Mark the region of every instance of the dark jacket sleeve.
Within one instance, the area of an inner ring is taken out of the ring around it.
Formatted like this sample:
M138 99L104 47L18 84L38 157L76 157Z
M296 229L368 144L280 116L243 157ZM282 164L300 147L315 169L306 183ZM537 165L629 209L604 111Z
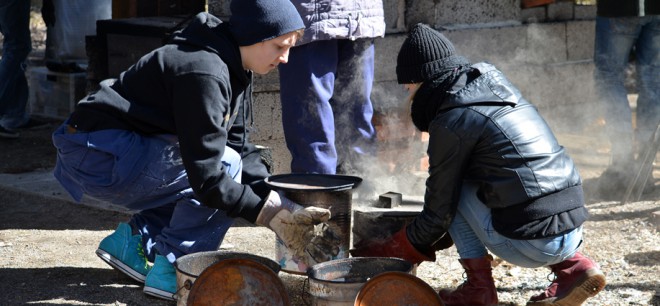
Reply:
M262 199L248 186L236 182L227 174L221 161L228 138L225 120L230 117L229 100L231 96L231 89L228 74L224 77L220 77L191 73L177 76L173 86L173 111L175 115L175 123L180 145L183 162L186 169L191 187L202 204L225 211L230 217L241 217L253 223L262 204Z
M270 175L267 167L262 158L261 149L250 141L251 128L249 125L251 121L252 113L252 102L240 103L238 114L229 131L228 140L228 146L240 153L242 158L242 183L249 185L261 198L266 198L270 190L263 180Z
M429 157L429 176L426 183L426 189L423 210L408 227L408 237L415 246L424 249L436 242L448 229L456 212L462 186L464 170L469 160L470 152L468 151L471 146L443 123L436 118L429 128L429 143L427 152Z

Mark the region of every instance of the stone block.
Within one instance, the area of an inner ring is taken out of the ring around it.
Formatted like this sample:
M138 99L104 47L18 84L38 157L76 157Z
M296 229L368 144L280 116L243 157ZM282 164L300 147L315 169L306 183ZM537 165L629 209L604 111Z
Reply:
M436 26L456 24L485 24L513 20L519 20L520 16L519 0L506 0L498 1L478 0L472 1L452 0L438 1L416 0L407 0L408 4L406 13L407 25L410 26L418 22L422 22Z
M389 34L382 38L375 39L375 69L374 67L375 79L378 81L396 81L396 61L399 50L406 37L406 33L401 33L397 34Z
M279 91L279 73L277 68L264 75L256 74L255 72L253 81L254 89L253 87L254 92L268 92Z
M567 61L584 60L592 60L594 53L595 21L592 20L587 20L583 21L577 21L566 23L567 45Z
M270 148L273 159L273 170L274 174L290 172L290 164L291 158L285 143L282 125L281 103L278 92L260 92L253 95L254 117L254 124L250 139L252 143L264 146Z
M383 0L383 6L385 18L386 28L386 34L393 33L401 33L406 32L405 14L406 8L406 0Z
M283 174L292 172L290 167L291 161L291 156L285 142L282 138L263 143L264 145L270 148L272 152L273 158L273 174Z
M522 9L520 19L522 23L536 23L543 22L547 20L547 9L544 5L539 7L535 7Z
M531 24L523 26L463 30L447 32L446 36L451 40L459 51L473 62L482 61L487 61L496 65L549 63L562 62L566 60L565 26L561 24L547 24Z
M560 1L547 5L547 19L550 21L563 21L572 20L574 17L574 2L570 1Z
M597 10L595 5L575 5L574 8L574 20L591 20L596 18Z
M546 63L560 63L566 61L566 27L564 23L540 23L538 24L530 24L525 29L525 43L521 49L517 50L515 61L522 63L529 63L533 64Z
M252 115L254 116L254 124L251 136L252 142L257 143L274 139L283 139L283 134L281 120L281 105L279 95L277 92L262 92L260 93L254 93L253 98L254 99L253 104L254 110Z
M448 31L444 33L453 43L459 53L466 57L472 62L486 61L497 65L502 63L519 61L520 56L525 52L527 39L525 39L526 35L526 27L519 27L484 28L480 29L469 29L452 31Z
M544 116L555 132L562 131L573 132L583 129L601 115L602 110L595 93L593 78L593 61L580 61L560 64L512 66L502 69L514 85L518 87L525 98L535 105Z
M434 25L437 13L437 6L434 1L422 0L406 0L405 13L405 25L409 28L414 25L418 23L423 23L431 25Z

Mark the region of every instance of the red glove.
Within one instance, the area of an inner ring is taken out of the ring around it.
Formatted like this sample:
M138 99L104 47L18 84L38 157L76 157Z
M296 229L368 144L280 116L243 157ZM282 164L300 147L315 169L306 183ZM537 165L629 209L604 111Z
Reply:
M350 251L351 255L355 257L395 257L403 259L414 264L418 264L424 261L429 261L434 262L436 258L434 250L430 250L425 254L417 250L410 242L407 237L406 231L406 227L405 227L387 239L383 240L373 240L362 243L354 249Z

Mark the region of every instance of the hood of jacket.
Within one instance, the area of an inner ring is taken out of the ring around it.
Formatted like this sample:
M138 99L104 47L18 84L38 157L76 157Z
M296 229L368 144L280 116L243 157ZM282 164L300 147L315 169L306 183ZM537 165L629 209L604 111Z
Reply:
M227 23L223 23L220 19L206 12L203 12L196 15L184 29L175 32L170 39L169 43L174 44L191 46L217 54L227 65L230 72L244 84L249 83L249 75L243 67L240 52L238 46L230 32Z
M441 101L438 110L440 112L457 107L464 107L472 105L516 105L523 98L518 89L493 65L486 63L478 63L471 66L473 69L461 75L457 81L447 93Z

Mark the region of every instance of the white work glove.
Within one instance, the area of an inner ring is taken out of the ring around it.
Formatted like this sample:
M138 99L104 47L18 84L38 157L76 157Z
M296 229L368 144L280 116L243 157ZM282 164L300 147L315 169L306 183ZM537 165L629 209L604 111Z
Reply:
M282 241L293 254L299 258L309 263L310 259L306 252L306 248L314 249L314 246L310 244L319 233L315 233L315 225L325 222L330 219L331 215L330 210L313 206L307 207L302 206L273 191L271 191L266 201L257 218L255 223L270 228Z

